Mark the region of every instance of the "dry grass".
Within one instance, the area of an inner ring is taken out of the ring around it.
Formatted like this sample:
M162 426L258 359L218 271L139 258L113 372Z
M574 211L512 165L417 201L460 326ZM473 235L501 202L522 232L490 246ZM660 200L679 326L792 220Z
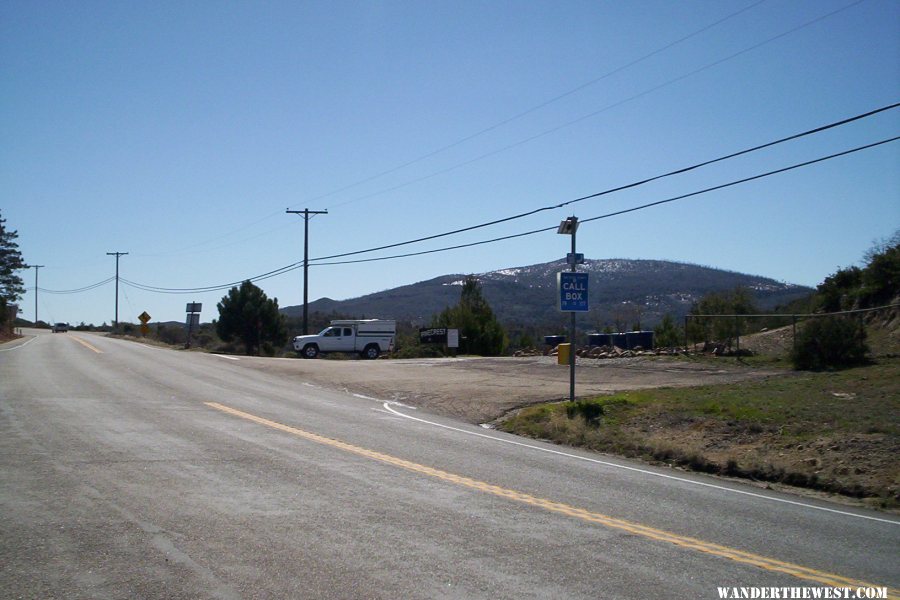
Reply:
M580 447L663 462L698 471L737 476L816 489L869 500L873 504L888 508L900 505L900 465L895 458L900 452L900 358L885 358L872 365L834 373L788 373L757 382L675 389L665 388L622 393L590 400L598 404L602 415L590 421L577 414L570 418L566 403L541 405L522 409L499 424L506 431Z

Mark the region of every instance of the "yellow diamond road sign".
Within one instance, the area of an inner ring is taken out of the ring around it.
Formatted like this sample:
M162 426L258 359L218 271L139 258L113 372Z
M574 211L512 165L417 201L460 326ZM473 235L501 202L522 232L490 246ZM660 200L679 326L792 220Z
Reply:
M145 311L137 318L144 324L151 320L151 316Z

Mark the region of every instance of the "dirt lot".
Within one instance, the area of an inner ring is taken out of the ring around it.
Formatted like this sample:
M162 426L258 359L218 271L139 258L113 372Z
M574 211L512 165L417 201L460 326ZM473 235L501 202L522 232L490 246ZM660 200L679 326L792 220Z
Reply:
M366 361L354 360L318 360L310 361L290 359L265 361L264 369L327 387L338 388L380 399L398 401L436 413L454 417L472 423L484 423L495 419L516 408L535 403L566 399L569 392L569 368L556 363L556 357L529 357L525 358L464 358ZM676 387L744 381L768 377L779 372L763 369L729 365L710 365L709 361L667 360L651 357L635 357L611 360L579 359L576 370L576 396L587 397L609 392L659 387Z

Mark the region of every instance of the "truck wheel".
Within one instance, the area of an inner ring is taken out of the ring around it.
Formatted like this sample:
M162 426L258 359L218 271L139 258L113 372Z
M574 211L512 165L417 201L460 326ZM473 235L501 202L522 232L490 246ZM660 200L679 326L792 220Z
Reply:
M314 359L318 356L319 352L318 346L314 344L308 344L303 348L302 353L302 357L309 359Z
M362 353L363 358L368 359L377 359L380 354L380 350L378 346L374 344L370 344L372 345L367 346Z

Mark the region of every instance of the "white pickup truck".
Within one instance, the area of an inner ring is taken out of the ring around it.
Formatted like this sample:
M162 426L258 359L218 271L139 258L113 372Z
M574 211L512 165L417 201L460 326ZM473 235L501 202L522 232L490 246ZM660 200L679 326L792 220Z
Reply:
M331 325L316 335L306 335L293 337L292 346L302 357L311 359L328 352L357 353L363 358L376 359L380 354L391 350L396 332L396 322L392 320L368 319L370 320L332 320Z

